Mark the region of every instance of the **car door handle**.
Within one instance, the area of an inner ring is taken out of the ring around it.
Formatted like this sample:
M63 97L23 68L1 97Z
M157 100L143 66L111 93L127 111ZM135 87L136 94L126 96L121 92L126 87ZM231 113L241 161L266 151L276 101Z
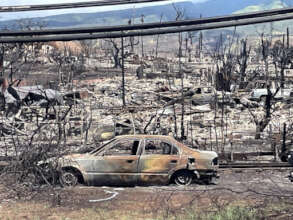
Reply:
M127 163L131 163L135 160L127 160Z
M177 160L171 160L170 163L177 163Z

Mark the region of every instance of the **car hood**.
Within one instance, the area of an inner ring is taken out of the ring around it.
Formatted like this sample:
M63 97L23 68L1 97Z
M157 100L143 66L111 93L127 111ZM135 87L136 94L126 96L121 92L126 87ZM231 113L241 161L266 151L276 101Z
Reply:
M64 160L75 160L82 159L88 157L92 156L91 155L87 153L83 154L72 154L64 156L59 159Z

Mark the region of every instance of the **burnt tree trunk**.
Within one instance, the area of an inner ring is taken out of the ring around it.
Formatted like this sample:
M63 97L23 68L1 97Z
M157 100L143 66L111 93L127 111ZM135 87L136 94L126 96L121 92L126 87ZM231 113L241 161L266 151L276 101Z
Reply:
M268 86L267 90L268 90L265 103L265 109L266 113L264 119L261 120L256 122L256 132L255 139L260 139L261 134L267 126L269 124L271 115L271 100L273 96L271 91Z
M119 56L119 52L114 54L113 53L114 64L114 68L120 68L121 66L120 57Z

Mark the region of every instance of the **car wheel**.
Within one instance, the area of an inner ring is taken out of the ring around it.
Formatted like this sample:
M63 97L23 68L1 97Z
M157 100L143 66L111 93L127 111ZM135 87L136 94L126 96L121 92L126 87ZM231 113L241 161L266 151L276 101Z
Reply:
M66 187L70 186L74 186L77 185L78 181L78 177L74 172L70 171L62 171L62 173L61 173L59 178L60 182L61 185Z
M288 156L286 155L282 155L280 158L281 161L284 162L288 162Z
M176 174L175 173L174 181L177 185L182 186L186 186L191 184L193 179L193 174L191 172L185 171L181 171Z

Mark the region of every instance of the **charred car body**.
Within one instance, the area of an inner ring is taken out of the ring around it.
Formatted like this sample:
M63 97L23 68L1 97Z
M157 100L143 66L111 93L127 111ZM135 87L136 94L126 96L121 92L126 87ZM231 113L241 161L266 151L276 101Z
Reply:
M281 100L291 98L293 97L293 93L292 89L282 89L278 90L274 89L270 89L271 92L273 96L272 98L275 100ZM250 95L249 99L253 101L265 101L265 100L268 95L268 89L264 88L262 89L254 89L250 94Z
M218 161L218 157L217 153L210 151L199 151L188 147L169 136L145 135L127 135L123 136L118 136L101 147L96 149L89 153L83 154L72 154L59 159L58 163L58 167L60 174L60 182L64 185L74 185L79 182L89 185L142 185L167 184L174 181L177 185L189 185L194 180L201 180L208 184L214 181L217 177Z

